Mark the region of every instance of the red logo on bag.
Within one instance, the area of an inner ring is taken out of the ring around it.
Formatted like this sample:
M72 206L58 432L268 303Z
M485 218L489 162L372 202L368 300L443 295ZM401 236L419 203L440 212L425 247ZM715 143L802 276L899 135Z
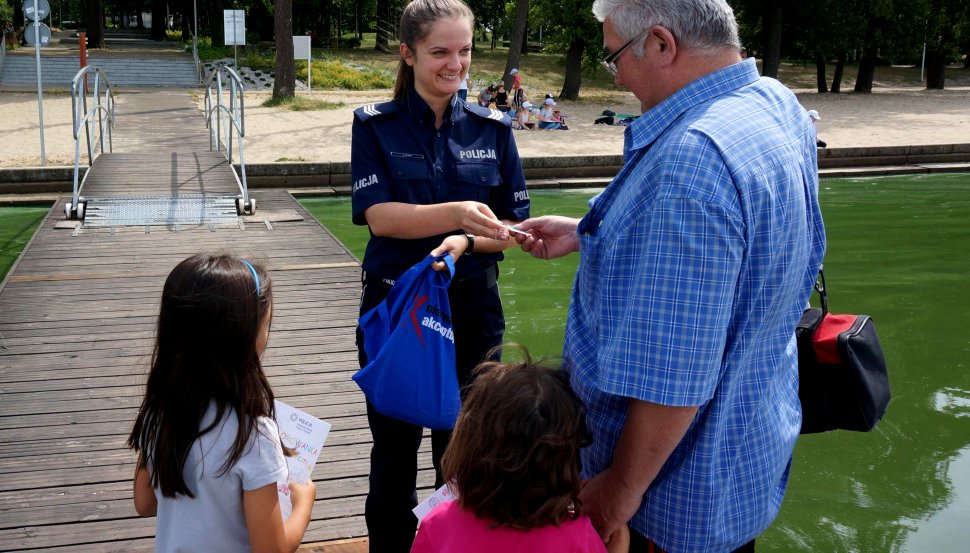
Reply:
M429 296L418 296L416 295L414 299L415 303L411 311L411 319L419 340L424 348L425 346L420 326L421 326L416 315L417 310L421 308L428 300Z

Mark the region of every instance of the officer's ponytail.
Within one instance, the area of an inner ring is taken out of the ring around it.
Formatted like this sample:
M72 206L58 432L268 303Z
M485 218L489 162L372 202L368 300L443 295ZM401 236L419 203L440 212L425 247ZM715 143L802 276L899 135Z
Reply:
M461 0L412 0L404 9L401 16L399 27L399 39L401 43L406 45L413 55L415 51L414 46L426 37L432 24L442 19L458 18L468 20L470 27L474 28L474 15L470 8ZM403 98L414 84L414 71L402 57L400 61L394 91L394 99Z

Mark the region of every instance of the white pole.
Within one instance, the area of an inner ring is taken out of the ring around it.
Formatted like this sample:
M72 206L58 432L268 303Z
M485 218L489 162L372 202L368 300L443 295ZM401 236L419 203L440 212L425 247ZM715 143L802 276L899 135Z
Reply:
M197 36L198 32L197 17L197 0L193 0L193 21L194 25L193 38L193 54L197 59Z
M233 11L232 13L233 15L232 19L233 25L233 36L234 56L235 71L239 72L238 63L238 59L237 46L238 42L237 31L237 27L236 16L237 12Z
M924 40L922 56L921 67L921 73L920 82L923 82L924 78L925 61L926 51L926 45L925 36L927 31L928 23L928 19L924 19Z
M41 159L41 166L46 166L46 156L44 134L43 99L42 84L42 74L40 56L40 21L38 18L38 0L34 0L34 11L33 15L34 29L35 53L37 80L37 89L39 112L40 139Z
M925 60L926 54L926 43L924 42L922 54L920 83L924 81Z

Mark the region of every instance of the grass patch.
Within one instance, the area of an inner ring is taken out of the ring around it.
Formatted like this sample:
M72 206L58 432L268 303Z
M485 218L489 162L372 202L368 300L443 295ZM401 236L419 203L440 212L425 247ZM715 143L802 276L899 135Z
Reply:
M2 280L38 226L50 210L50 206L2 206L0 210L0 280Z
M343 102L332 102L299 96L295 96L282 99L270 98L263 102L262 106L266 107L287 109L293 111L320 111L336 109L345 105Z
M358 64L348 63L335 59L312 59L311 84L313 88L356 90L384 89L393 87L395 76L384 68ZM297 78L306 81L307 75L307 67L304 61L296 61Z
M296 157L281 157L276 159L275 162L304 162L308 160L300 155Z

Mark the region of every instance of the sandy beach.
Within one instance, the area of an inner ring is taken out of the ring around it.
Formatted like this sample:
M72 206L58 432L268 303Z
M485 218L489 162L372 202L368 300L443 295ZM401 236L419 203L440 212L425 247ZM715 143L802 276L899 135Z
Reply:
M939 92L912 88L878 89L870 94L819 94L812 91L795 91L803 107L820 111L819 135L831 148L961 143L970 143L970 87L953 87ZM312 97L345 104L334 110L297 112L261 106L269 93L246 93L245 152L247 164L280 161L349 161L350 153L352 111L361 105L389 100L390 91L315 91ZM617 92L580 102L560 102L560 109L567 118L569 131L516 131L516 140L522 157L585 155L611 155L621 153L624 127L593 124L605 108L618 113L639 114L639 104L629 92ZM34 92L3 91L0 95L0 118L4 140L0 140L0 167L27 167L40 165L40 141L37 98ZM74 143L71 127L71 99L66 93L45 93L44 98L44 123L47 166L74 165ZM116 117L125 118L126 97L138 91L118 92ZM185 91L199 105L200 91ZM200 114L199 125L205 125Z

